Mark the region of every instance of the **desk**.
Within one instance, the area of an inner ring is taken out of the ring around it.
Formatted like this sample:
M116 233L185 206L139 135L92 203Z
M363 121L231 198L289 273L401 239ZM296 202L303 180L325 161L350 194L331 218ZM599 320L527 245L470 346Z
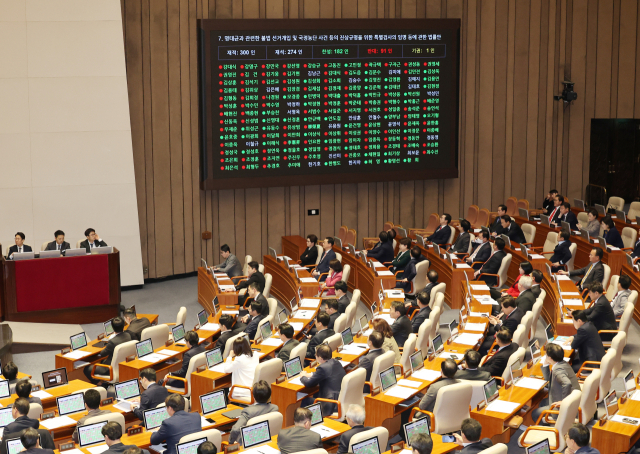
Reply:
M290 257L294 262L298 261L303 253L307 248L306 242L306 238L296 235L294 236L282 236L282 255Z
M102 322L116 316L121 302L119 252L114 248L111 254L90 255L73 257L43 258L20 261L1 259L3 288L3 306L2 310L5 320L40 323L68 323L71 317L78 324Z
M89 388L94 388L95 385L79 380L71 380L68 384L42 390L52 395L41 399L44 412L54 409L58 406L55 398L68 395L77 391ZM12 394L11 396L0 400L0 405L5 407L13 403L17 398L17 394Z
M599 450L601 454L616 454L629 451L634 444L640 439L640 426L611 421L607 421L602 427L598 421L592 428L592 439L591 446ZM631 417L637 419L640 415L640 401L627 400L625 403L619 405L618 415Z
M350 252L342 251L334 245L334 251L342 254L342 265L349 265L351 269L349 278L347 282L349 291L353 292L356 288L361 291L361 300L369 309L376 300L378 293L382 285L386 289L390 289L396 287L396 280L395 276L377 276L376 272L365 264L361 259ZM389 271L386 267L379 270Z
M219 287L210 271L203 267L198 267L198 301L203 308L209 313L215 312L213 306L213 300L217 297L220 305L237 305L238 301L237 292L222 292ZM230 280L224 281L230 285L234 283Z
M420 248L429 261L429 270L435 270L438 274L438 282L446 284L445 295L445 302L453 309L460 309L462 306L462 287L466 282L464 275L466 272L471 280L473 277L474 270L470 267L460 268L453 266L446 260L436 254L433 247L427 248Z
M290 302L294 297L298 299L298 289L300 288L304 297L315 297L319 291L319 285L317 282L313 283L302 283L297 280L294 271L288 269L284 261L278 261L270 255L265 255L263 258L265 269L265 274L268 273L272 275L272 284L270 292L275 297L291 312ZM305 277L309 278L313 276L305 269L298 271L300 278Z

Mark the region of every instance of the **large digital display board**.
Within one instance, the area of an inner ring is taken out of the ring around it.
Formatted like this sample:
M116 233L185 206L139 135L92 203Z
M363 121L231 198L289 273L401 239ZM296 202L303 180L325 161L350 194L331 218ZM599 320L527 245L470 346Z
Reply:
M201 175L203 189L216 189L457 177L457 142L459 107L459 59L460 19L362 20L338 20L199 20L200 69Z

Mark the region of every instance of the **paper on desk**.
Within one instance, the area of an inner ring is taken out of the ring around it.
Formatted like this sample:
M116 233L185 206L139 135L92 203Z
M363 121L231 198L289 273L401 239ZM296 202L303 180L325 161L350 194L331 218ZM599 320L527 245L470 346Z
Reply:
M152 353L148 355L147 355L142 358L137 358L140 360L145 362L154 363L161 362L169 358L167 357L169 356L157 353Z
M576 296L580 296L580 293L578 292L561 292L561 294L563 298L565 297Z
M459 263L455 265L457 269L469 269L472 267L464 263Z
M352 363L350 363L350 362L342 360L339 360L340 363L343 368Z
M243 451L242 450L243 454L280 454L280 451L268 445L262 445L260 446L255 448L249 449Z
M220 327L220 325L216 323L206 323L200 327L201 330L208 331L217 331Z
M557 274L556 277L559 280L566 280L570 281L571 280L569 276L565 275L563 275Z
M211 426L209 425L213 424L208 421L202 416L201 417L201 427L203 428L207 426Z
M380 313L379 315L374 318L384 319L390 325L391 325L396 321L392 318L391 318L390 314L388 314Z
M266 339L261 342L261 345L264 345L278 347L283 344L282 340L281 340L278 338L271 338L273 337Z
M543 255L537 254L532 254L531 257L531 259L544 259L545 257Z
M478 342L483 336L482 334L468 333L461 333L454 341L454 343L466 345L474 345L478 343Z
M464 330L467 331L471 331L484 332L485 330L485 324L479 323L468 323L464 325Z
M379 262L375 261L374 260L373 264L375 268L384 268L387 267L383 264Z
M212 371L220 373L225 373L224 368L224 363L221 363L209 369Z
M80 350L75 350L63 355L63 357L73 359L80 359L91 354L92 354L92 352Z
M565 350L571 350L571 344L564 344L565 340L559 340L557 339L552 342L553 343L559 345Z
M400 379L397 384L401 386L409 387L414 388L418 388L423 384L422 382L412 381L414 380Z
M611 418L611 421L627 424L636 425L640 424L640 420L637 418L632 417L628 416L616 415ZM623 419L627 419L632 421L634 422L627 422L623 421Z
M383 393L388 396L406 399L412 396L416 391L415 389L405 387L397 385Z
M371 329L367 329L367 330L362 332L362 335L368 337L373 331L372 327Z
M515 383L515 387L521 387L530 389L537 390L541 389L547 382L544 380L528 377L524 377Z
M495 412L511 414L521 405L516 402L511 402L500 400L495 400L486 407L486 410Z
M563 299L563 304L566 306L581 306L583 305L583 301L579 299Z
M391 276L395 275L390 271L386 270L380 270L382 271L377 271L377 275L380 276Z
M474 317L480 317L484 315L489 315L489 313L483 312L471 312L470 311L469 316Z
M618 251L621 249L619 248L611 245L607 245L607 247L613 251Z
M288 381L290 382L287 383L297 385L304 386L301 382L301 376L298 376L294 378Z
M70 449L72 450L67 450L63 452L66 454L84 454L84 452L79 449Z
M484 284L471 284L472 291L473 290L487 290L489 289L488 285Z
M302 330L304 326L304 323L300 322L290 322L289 324L295 329L293 330L297 332Z
M234 292L236 289L234 285L225 285L219 284L219 287L220 291L225 292Z
M444 351L438 355L439 358L452 359L456 360L460 360L464 358L464 354L459 354L457 353Z
M301 392L297 392L296 395L296 400L298 400L298 401L307 397L308 393Z
M239 313L239 311L237 310L224 310L220 312L223 314L230 315L234 315Z
M311 319L315 316L315 311L311 310L298 310L295 316L295 318L302 319Z
M483 229L473 229L474 233L480 233L482 230Z
M300 303L300 307L305 307L316 308L321 304L322 300L319 298L303 298Z
M150 445L149 448L154 451L159 453L163 453L167 450L166 446L160 445ZM244 452L246 452L245 450Z
M364 348L361 348L356 345L351 344L341 349L341 353L358 356L368 351L368 347L364 344Z
M636 390L631 397L630 400L639 401L640 401L640 392L637 390Z
M395 298L404 297L404 291L396 289L393 289L389 290L384 290L384 293L387 298Z
M434 381L439 378L441 377L441 372L439 371L427 369L420 369L412 374L411 377L427 381Z
M310 428L310 430L317 433L317 434L321 435L322 438L325 438L332 437L339 434L339 432L335 430L325 426L322 424L314 426Z
M67 416L63 416L59 417L51 418L40 422L41 425L50 430L66 426L75 425L77 424L77 421Z
M127 401L121 401L114 405L114 408L117 408L124 412L130 412L132 407L132 403Z
M301 279L300 277L300 282L303 283L316 283L318 282L315 278L311 277L302 277Z
M228 275L225 273L216 272L215 274L214 272L214 276L220 279L221 278L228 278Z
M31 396L41 398L39 399L43 399L53 397L50 393L46 392L47 391L39 390L41 391L36 391L31 393Z
M156 354L172 356L177 354L180 352L167 349L164 349L154 353L156 353Z

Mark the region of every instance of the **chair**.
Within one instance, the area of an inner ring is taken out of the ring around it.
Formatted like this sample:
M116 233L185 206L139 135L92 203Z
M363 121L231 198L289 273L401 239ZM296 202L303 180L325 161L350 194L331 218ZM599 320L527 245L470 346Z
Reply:
M183 388L170 386L165 382L165 387L170 393L174 393L182 395L187 398L191 398L191 379L192 375L197 369L199 367L207 364L206 359L206 352L203 352L194 356L190 359L187 371L185 378L174 376L170 377L174 380L183 382L184 386Z
M440 434L444 434L460 430L461 426L463 420L470 417L470 403L472 398L473 390L471 384L463 382L442 387L438 391L433 412L421 410L417 407L413 409L410 418L417 412L422 412L430 416L431 431Z
M479 207L476 205L472 205L468 207L467 213L466 220L472 225L476 224L479 212Z
M370 389L382 387L380 382L379 373L393 366L394 364L395 353L390 350L379 356L375 359L372 368L372 373L370 379L371 380L370 385Z
M356 308L358 304L359 304L361 296L361 292L359 289L355 289L352 294L352 298L351 299L350 304L354 304L355 302Z
M532 310L532 318L529 339L534 339L536 334L538 322L541 312L543 304L543 299L538 298L534 304Z
M347 314L345 313L346 314L342 314L335 320L334 325L334 329L335 333L339 335L339 334L347 328Z
M243 272L242 270L243 275L248 276L249 263L252 261L253 261L253 259L251 255L246 255L243 267Z
M76 391L70 394L77 394L81 393L84 394L87 390L92 389L98 391L100 394L100 399L102 400L107 398L107 391L104 387L99 386L92 388L86 388L79 390Z
M357 238L357 234L355 229L349 229L347 233L346 239L348 244L351 244L355 246Z
M600 370L596 369L589 375L581 386L582 390L582 395L580 400L580 404L578 412L578 416L579 422L586 425L592 420L597 410L597 396L601 374Z
M29 411L28 412L27 416L30 418L35 419L39 419L43 412L43 408L42 405L35 403L30 403Z
M91 417L85 420L84 425L88 425L100 422L108 421L109 422L115 422L120 424L123 433L126 433L124 414L120 413L107 413L109 414L98 415L100 416Z
M415 333L411 333L405 342L402 352L401 359L399 364L393 364L397 367L399 366L401 370L401 374L407 373L405 372L411 369L410 356L416 352L416 348L417 337Z
M475 408L479 403L485 400L484 386L486 382L479 380L460 380L460 382L470 384L472 388L472 395L470 403L471 408Z
M473 252L473 246L475 242L476 238L476 237L473 233L469 233L470 237L469 246L467 251L467 255L470 256Z
M512 217L518 215L518 211L517 207L518 199L515 197L509 197L506 202L507 209L505 214Z
M111 364L102 364L98 363L91 366L91 377L95 379L112 383L116 383L119 382L119 364L124 363L127 357L136 354L136 346L137 341L128 341L116 346L113 354ZM99 375L95 374L95 366L104 367L110 370L108 375Z
M261 380L265 380L268 384L273 384L280 375L281 375L283 364L282 360L278 358L273 358L259 363L255 370L254 377L252 385ZM233 385L230 389L228 395L229 402L232 402L244 404L253 404L255 400L252 393L251 387L240 385ZM241 388L249 391L250 395L248 400L243 396L238 396L234 392L234 388Z
M44 241L46 242L43 242L41 246L40 251L45 251L47 246L49 243L49 241Z
M631 227L624 227L622 230L621 235L624 245L624 249L629 249L633 250L634 246L636 242L638 233L636 229Z
M522 324L519 324L514 333L512 337L512 341L516 343L518 346L523 345L528 345L527 338L528 340L527 335L528 333L525 325L521 323Z
M527 340L533 321L533 315L532 311L528 311L522 318L520 324L524 325L525 327L525 340ZM522 344L517 344L520 345Z
M610 277L610 281L605 294L606 298L611 302L618 290L619 275L614 275Z
M581 391L575 390L568 396L562 400L559 410L545 410L536 423L537 424L545 417L550 414L556 414L557 418L554 426L544 426L536 425L528 427L518 440L519 447L528 447L544 439L548 439L551 450L558 452L563 451L566 446L564 437L573 423L578 412L581 395ZM548 423L554 423L550 419Z
M410 295L414 295L426 286L427 280L427 275L429 267L429 260L424 260L416 265L416 275L411 282L411 292L404 292Z
M502 443L497 443L491 447L484 450L479 453L480 454L508 454L508 446Z
M488 209L480 209L475 225L474 223L472 226L475 229L479 229L484 226L487 226L489 222L490 217L490 213Z
M267 298L268 303L269 307L269 313L268 317L270 317L272 321L275 320L276 314L277 314L278 304L277 300L274 298Z
M233 342L238 338L244 335L246 333L242 332L234 336L229 337L226 342L225 345L223 353L223 359L226 359L229 355L232 349Z
M443 282L436 285L431 289L430 298L430 306L433 310L433 303L437 293L441 293L444 297L444 294L446 290L446 283Z
M328 344L332 351L336 351L338 347L342 346L343 342L341 334L341 332L336 332L335 334L325 339L324 343L325 342ZM337 326L337 320L336 323L334 326ZM343 314L340 316L342 317L345 315Z
M368 430L363 431L356 434L351 437L348 448L348 452L353 452L352 447L353 445L370 438L377 437L378 439L378 445L382 451L382 449L386 450L386 447L388 443L389 435L389 431L384 427L375 427L375 428Z
M346 264L348 265L344 265L342 273L343 273L342 280L346 283L348 282L350 273L350 269L351 269L350 265Z
M322 257L324 251L322 246L318 244L317 246L316 244L317 254L316 265L319 263Z
M523 223L525 224L522 224L521 228L524 234L526 242L525 244L533 244L535 237L537 228L533 225L528 223Z
M633 295L633 292L636 292L636 300L637 298L637 292L634 290L628 300L620 320L617 332L623 332L628 335L628 330L634 313L635 305L635 301L631 302L630 300ZM616 333L616 330L607 330L606 332Z
M513 364L520 361L521 365L524 361L526 351L525 347L520 347L510 356L504 371L502 375L502 379L503 383L507 382L510 378L510 369Z
M161 324L149 327L144 329L141 334L141 342L147 339L151 339L154 349L162 346L166 344L169 339L170 335L170 329L168 324Z
M611 274L611 269L609 265L605 264L603 264L604 270L604 276L602 284L604 289L608 288L608 285Z
M387 231L393 228L394 228L394 223L389 221L388 221L384 223L383 228L384 231Z
M282 413L278 412L271 412L266 414L255 417L248 420L246 424L247 426L259 423L260 422L268 421L269 425L270 432L272 437L278 435L282 428L284 419Z
M337 408L337 412L325 416L342 422L346 417L346 412L349 406L353 404L359 405L365 408L365 402L364 395L362 391L364 387L366 378L366 370L363 368L357 368L345 375L342 380L341 385L340 392L337 400L320 398L315 399L315 402L327 402L336 404Z
M635 220L637 216L640 216L640 202L635 201L637 202L631 202L630 206L629 211L627 214L627 218L632 219L630 220Z
M529 201L526 199L519 199L517 202L517 209L522 208L528 211L529 209Z
M335 252L336 256L336 258L341 264L342 262L342 254L341 254L337 252Z
M440 311L443 312L444 297L444 293L438 292L432 300L430 300L430 305L433 304L431 307L432 310L437 307L440 308ZM432 293L433 295L433 290Z
M616 350L611 371L611 380L615 379L618 375L622 369L623 365L622 360L622 355L624 347L626 346L627 336L625 332L620 331L616 336L612 339L610 348L614 349Z
M578 221L584 229L588 225L589 221L588 217L588 213L584 211L582 211L577 214L577 219Z
M531 248L531 250L540 252L543 255L548 259L553 255L553 252L558 242L558 233L556 232L550 231L547 235L545 242L542 248L538 247Z
M210 429L183 436L180 438L179 443L184 443L186 442L198 440L204 437L215 445L219 453L221 451L222 435L220 431L216 429Z
M507 272L511 263L512 259L512 254L508 252L502 260L501 265L499 269L497 274L485 273L480 274L478 278L482 276L497 276L498 280L497 287L503 287L507 282Z
M431 323L431 330L429 334L429 346L431 346L434 339L438 333L440 316L441 316L441 310L436 307L431 312L428 319Z
M447 242L447 243L452 245L453 244L453 240L455 236L457 230L455 228L451 227L451 232L450 237Z
M264 266L263 264L259 264L259 269L258 269L260 273L262 273L264 276Z
M569 249L571 253L571 259L566 263L566 267L567 271L573 271L575 268L575 264L574 266L577 249L577 245L576 243L572 243L569 248Z
M612 196L611 198L610 196L608 203L607 208L613 208L616 210L622 211L624 208L625 201L624 199L620 197Z
M416 349L422 351L423 358L427 358L427 352L430 344L430 340L429 336L431 332L432 328L432 320L425 320L419 327L418 335L416 345Z
M81 247L82 246L80 246L82 242L86 240L86 238L85 238L78 240L76 243L76 244L75 248L77 249ZM13 242L9 243L6 244L13 244Z
M344 315L346 315L345 329L348 328L346 327L351 328L355 322L356 315L357 311L357 307L355 303L350 303L347 307Z
M300 342L297 346L292 349L290 355L290 359L294 359L297 355L300 358L301 364L304 364L307 348L307 343L303 342Z
M262 293L265 298L268 298L270 293L270 289L272 285L272 280L273 278L271 274L267 273L265 276L265 286Z
M598 393L598 403L602 402L605 396L609 393L611 386L611 373L617 353L614 348L609 348L608 350L600 362L594 361L585 361L580 368L577 374L576 374L579 380L585 380L586 376L581 372L584 370L588 370L592 372L598 369L587 366L592 365L599 365L599 368L601 374Z
M436 230L440 223L440 218L439 214L435 213L431 213L429 218L428 221L427 225L423 231L422 232L426 234L431 234Z
M180 307L180 308L177 315L176 322L177 323L167 323L164 325L171 326L176 326L181 324L184 326L186 319L187 311L186 307ZM154 344L155 346L155 341ZM158 346L157 344L156 347Z
M347 231L348 231L347 227L345 226L341 226L339 229L337 236L341 241L344 246L346 246Z

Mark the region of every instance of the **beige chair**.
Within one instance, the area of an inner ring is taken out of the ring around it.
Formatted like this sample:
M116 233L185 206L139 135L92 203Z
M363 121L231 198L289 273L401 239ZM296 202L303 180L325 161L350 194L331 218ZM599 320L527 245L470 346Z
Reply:
M529 339L534 339L536 334L538 322L541 312L543 305L543 299L538 298L534 304L531 312L532 314L532 319L529 337Z
M544 301L546 297L546 291L543 289L541 289L541 292L538 298L540 300L544 302Z
M198 440L204 437L210 442L214 444L219 452L221 452L222 435L220 431L216 429L210 429L183 436L180 438L179 443L183 443Z
M324 251L323 247L320 244L316 245L316 246L318 254L317 255L316 265L318 265L321 259L324 252Z
M516 343L518 346L523 345L528 345L527 339L528 341L527 335L528 333L525 325L521 323L522 324L519 324L514 333L512 337L512 341Z
M345 330L347 326L348 327L350 328L354 325L356 316L357 310L356 304L352 303L350 303L347 307L344 314L342 314L346 316Z
M259 264L259 269L258 269L260 273L262 273L264 276L264 266L263 264Z
M528 223L523 223L525 224L522 224L521 228L524 234L526 242L526 244L533 244L535 237L537 228L533 225Z
M435 308L440 308L440 312L442 313L444 309L443 307L444 303L444 293L437 292L439 293L436 293L434 298L430 300L430 305L432 310Z
M635 201L637 202L631 202L629 211L627 214L627 218L633 220L635 220L637 216L640 216L640 202Z
M167 323L164 325L171 326L184 325L186 320L187 312L187 311L186 307L180 307L176 319L176 323ZM157 347L154 342L155 349Z
M543 245L541 254L545 256L548 260L553 254L555 248L558 243L558 232L550 231L547 235L546 239Z
M471 409L475 408L481 402L485 400L484 387L486 382L479 380L460 380L460 382L470 384L472 388L472 395L470 403Z
M47 246L49 243L49 241L44 241L46 242L43 242L41 246L40 251L45 251Z
M508 252L502 260L501 265L499 269L497 274L483 273L478 277L485 275L492 276L497 276L498 282L497 287L504 287L507 283L507 273L512 260L512 254Z
M431 312L428 320L431 321L431 330L429 334L429 346L431 346L434 339L438 333L440 316L441 316L441 310L436 306Z
M453 240L457 231L458 230L452 227L450 230L451 230L450 237L448 241L446 242L449 244L453 244Z
M104 421L113 422L120 424L123 433L126 433L125 421L123 413L107 413L99 416L91 417L85 420L84 425L89 425Z
M615 275L611 276L610 281L605 294L606 298L610 301L612 301L615 295L618 291L619 275Z
M141 334L141 342L147 339L151 339L152 343L154 349L164 346L170 337L170 329L168 324L159 324L161 325L151 326L144 329Z
M415 353L416 349L417 336L413 333L411 333L405 342L402 353L401 357L400 364L396 364L396 371L398 370L397 366L400 366L402 375L407 372L405 371L411 370L410 356Z
M410 292L404 292L408 294L413 295L422 290L427 284L427 275L429 268L429 260L424 260L416 265L416 275L411 282L412 288Z
M480 454L508 454L508 446L502 443L497 443L491 447L484 450L479 453Z
M269 425L269 429L272 437L278 435L282 428L284 419L282 413L278 412L271 412L266 414L255 417L248 420L246 424L248 426L262 422L268 421Z
M632 302L630 301L635 291L635 298L637 301L637 293L634 289L628 300L622 315L620 319L618 331L628 334L628 330L634 313L635 305L635 300Z
M35 403L30 403L29 411L28 412L27 417L34 419L39 419L43 412L43 408L42 405Z
M128 341L116 346L113 353L111 364L102 364L98 363L91 366L92 378L103 381L113 383L119 382L119 364L124 363L127 357L132 355L136 355L136 346L137 341ZM99 375L95 374L95 366L109 368L109 375Z
M248 276L249 264L253 259L251 255L247 255L246 254L242 272L244 276Z
M637 238L638 233L636 229L631 227L624 227L621 233L622 241L623 239L624 248L634 248Z
M342 273L343 273L342 277L342 281L346 282L344 283L348 282L349 277L351 268L350 265L347 264L343 266L343 270Z
M527 311L523 317L522 318L520 324L523 324L525 327L525 340L528 340L529 333L531 329L531 327L533 323L533 315L532 311ZM521 345L523 344L519 344L517 345Z
M342 314L335 320L334 325L334 332L338 334L339 334L346 329L347 325L347 314L345 313L346 314Z
M433 412L418 410L430 416L431 431L441 435L459 430L463 420L470 417L470 403L472 398L473 390L471 384L462 382L440 388L437 394ZM417 408L411 411L416 412Z
M377 437L378 441L378 445L381 451L384 449L385 450L388 443L389 435L389 431L384 427L375 427L375 428L358 433L352 436L349 442L348 452L353 452L352 447L353 445L366 440L370 438Z
M357 308L358 303L359 304L361 296L361 291L358 289L354 289L350 303L351 304L355 304Z
M583 227L581 228L586 228L589 222L588 215L588 213L584 211L582 211L577 214L577 218L578 222Z
M467 253L470 256L473 252L473 245L475 244L476 236L472 233L470 233L470 238L469 245Z
M446 293L446 283L443 282L436 285L431 289L430 298L430 308L433 309L435 299L438 293L442 294L444 298L445 291Z
M572 243L569 247L569 251L571 252L571 259L566 263L567 269L567 271L573 271L575 268L575 259L577 251L577 245L576 243Z
M559 410L547 410L543 412L537 423L544 417L550 414L556 414L557 418L554 426L542 426L536 425L528 427L518 440L519 447L527 447L539 442L544 439L548 439L551 450L555 452L560 452L564 450L566 446L564 437L574 422L578 411L581 395L581 391L575 390L568 396L562 400ZM548 423L554 423L550 419Z
M336 258L341 264L342 262L342 254L341 254L337 252L335 252L336 256Z
M267 298L268 303L269 307L269 314L268 316L272 319L270 320L274 321L277 314L278 305L278 301L274 298Z
M616 349L616 354L614 358L612 367L611 372L611 380L615 379L618 375L622 369L623 365L622 360L622 355L624 347L626 346L627 336L625 332L620 331L612 340L610 349Z
M307 348L307 343L303 342L300 342L297 346L292 349L290 355L290 359L294 359L297 355L300 358L301 364L304 364Z
M192 375L197 369L199 367L207 364L206 357L206 352L204 352L194 356L190 359L187 371L185 378L173 376L171 378L174 380L181 381L184 385L184 387L177 387L169 386L167 381L165 387L170 393L174 393L182 395L187 398L190 398L192 389L191 384L191 379Z
M582 390L582 394L579 407L578 416L579 422L585 425L589 423L593 419L596 414L597 408L597 396L601 374L600 369L594 369L581 386Z
M342 346L343 341L342 340L341 332L336 332L335 334L325 339L325 341L328 345L331 348L332 352L337 350L338 348ZM344 314L342 314L339 318L344 316ZM336 326L338 320L336 320L336 324L333 326Z
M377 388L381 387L379 373L393 366L394 363L395 353L391 350L377 357L374 361L372 368L372 372L370 378L371 388Z
M268 273L266 274L265 275L265 285L264 289L262 293L264 297L268 299L273 279L272 274Z
M77 249L81 247L82 246L80 246L82 242L86 240L88 238L84 238L79 240L76 242L75 248Z
M611 269L609 265L605 264L603 264L604 270L604 278L602 284L605 289L608 288L608 284L610 279L611 273Z
M429 335L430 335L432 328L432 321L427 319L420 325L416 344L416 348L422 352L423 358L427 358L427 353L430 343Z
M519 347L515 352L511 354L508 361L504 371L502 375L502 378L505 383L510 380L510 369L513 364L519 361L522 365L524 363L524 359L526 351L525 347Z
M273 358L259 363L255 370L252 386L260 380L264 380L271 384L275 383L276 379L281 375L283 363L281 359L277 358ZM229 391L229 402L235 402L243 404L253 404L255 400L252 393L252 387L240 385L232 385ZM244 396L239 396L238 393L234 393L235 388L247 389L250 394L248 398Z
M364 387L366 378L366 370L363 368L357 368L343 377L341 384L340 392L337 400L327 399L316 399L315 402L332 402L337 405L337 411L331 415L325 415L328 417L340 421L346 420L346 412L350 405L355 404L365 407L365 400L362 391Z
M226 359L229 355L232 349L233 343L236 339L244 335L246 333L242 332L238 334L227 339L224 349L223 354L223 359Z
M593 370L590 366L599 364L600 368L599 369L601 373L598 394L598 403L602 402L604 398L609 392L611 388L611 374L616 357L617 351L613 348L610 347L600 362L590 361L585 361L576 375L581 380L585 380L588 376L582 373L583 370Z
M613 208L616 210L622 211L624 208L625 201L624 199L620 197L612 196L611 198L610 196L608 203L607 208Z

